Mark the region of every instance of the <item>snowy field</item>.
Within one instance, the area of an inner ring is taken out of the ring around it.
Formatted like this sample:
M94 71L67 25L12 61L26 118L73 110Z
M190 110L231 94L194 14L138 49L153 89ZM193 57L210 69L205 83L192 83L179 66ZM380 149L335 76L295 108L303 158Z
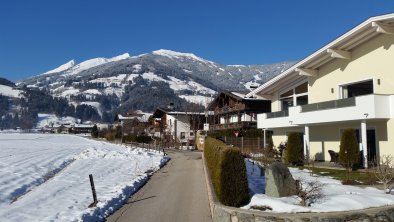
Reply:
M394 195L386 194L381 190L371 187L363 188L347 185L342 185L340 181L328 177L322 176L315 177L310 175L309 170L304 170L302 171L295 168L290 168L290 171L294 178L303 181L318 181L323 184L323 191L324 197L319 201L313 204L309 207L304 207L299 205L299 199L295 196L278 198L270 197L264 194L265 181L263 177L260 176L260 168L248 161L245 161L247 168L249 187L253 195L250 203L242 208L246 209L250 209L251 206L268 206L272 208L272 211L266 210L269 212L287 213L302 212L325 212L344 211L364 209L366 208L390 205L394 205Z
M132 150L122 146L70 135L36 134L25 134L9 133L0 135L0 221L101 221L108 215L120 207L132 193L136 191L148 178L148 174L158 170L168 159L160 153L147 152L142 149L136 149ZM98 203L96 208L87 208L93 202L88 174L93 174L96 187Z

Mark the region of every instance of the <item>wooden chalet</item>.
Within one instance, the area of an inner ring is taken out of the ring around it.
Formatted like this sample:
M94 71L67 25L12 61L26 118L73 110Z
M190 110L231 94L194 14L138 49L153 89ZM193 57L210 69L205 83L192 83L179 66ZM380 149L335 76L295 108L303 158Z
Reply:
M261 97L246 97L247 92L238 92L222 91L208 106L208 110L212 112L214 116L210 123L210 130L240 129L257 128L257 114L262 113L266 113L271 111L271 101L262 99Z

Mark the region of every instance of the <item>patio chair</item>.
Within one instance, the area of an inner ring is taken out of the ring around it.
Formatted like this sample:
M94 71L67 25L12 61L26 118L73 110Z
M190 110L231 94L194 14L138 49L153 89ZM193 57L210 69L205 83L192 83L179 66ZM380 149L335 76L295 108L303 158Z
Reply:
M328 150L329 153L331 158L330 162L334 162L335 164L338 163L339 159L339 153L336 152L332 150Z

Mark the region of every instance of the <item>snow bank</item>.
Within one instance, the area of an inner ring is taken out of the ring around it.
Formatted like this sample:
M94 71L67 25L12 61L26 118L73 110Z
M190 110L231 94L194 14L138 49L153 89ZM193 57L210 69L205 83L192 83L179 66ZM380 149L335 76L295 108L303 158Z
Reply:
M5 221L101 221L125 203L130 195L146 182L149 173L153 172L160 168L168 159L159 153L146 151L141 149L132 150L123 146L92 140L70 135L30 134L0 134L0 146L2 151L0 158L0 218ZM93 174L96 187L97 195L99 201L96 208L87 208L92 201L88 174Z
M344 211L364 209L367 208L385 206L394 204L394 195L386 194L381 190L371 187L363 188L347 185L342 185L340 181L328 177L322 176L315 177L310 175L309 171L307 170L302 171L295 168L290 168L291 173L295 179L300 179L306 181L318 181L324 185L323 190L324 198L308 207L299 206L299 201L296 196L277 198L266 196L263 191L256 192L252 198L250 203L242 208L246 209L250 209L250 207L255 205L259 206L268 206L272 208L272 212L284 213L305 212L327 212ZM248 172L249 182L253 184L251 187L265 186L263 182L257 183L255 179L254 180ZM246 163L249 170L252 168L251 164L248 160Z

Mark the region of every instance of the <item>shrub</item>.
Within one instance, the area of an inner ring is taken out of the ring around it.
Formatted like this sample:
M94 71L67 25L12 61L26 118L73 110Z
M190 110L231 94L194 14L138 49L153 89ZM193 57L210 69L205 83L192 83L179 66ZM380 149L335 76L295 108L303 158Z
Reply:
M136 138L136 142L141 143L150 143L152 140L153 139L149 136L143 135L138 136Z
M353 166L359 162L359 148L356 136L356 131L353 129L345 129L342 134L340 143L339 160L339 161L343 167L344 166L347 170L347 180L349 180L350 176L350 170L351 172Z
M114 141L116 137L116 132L114 131L107 131L105 135L105 138L109 141Z
M98 138L99 134L99 131L97 125L95 124L92 129L91 132L91 136L94 138Z
M228 206L238 207L248 203L249 199L250 199L245 164L239 149L234 147L228 147L220 141L212 138L208 138L205 142L204 155L211 176L214 189L217 196L221 203Z
M302 142L300 133L293 132L288 134L288 138L287 145L285 151L285 161L287 164L291 164L295 166L302 165L303 165L304 156L303 151L303 144Z

